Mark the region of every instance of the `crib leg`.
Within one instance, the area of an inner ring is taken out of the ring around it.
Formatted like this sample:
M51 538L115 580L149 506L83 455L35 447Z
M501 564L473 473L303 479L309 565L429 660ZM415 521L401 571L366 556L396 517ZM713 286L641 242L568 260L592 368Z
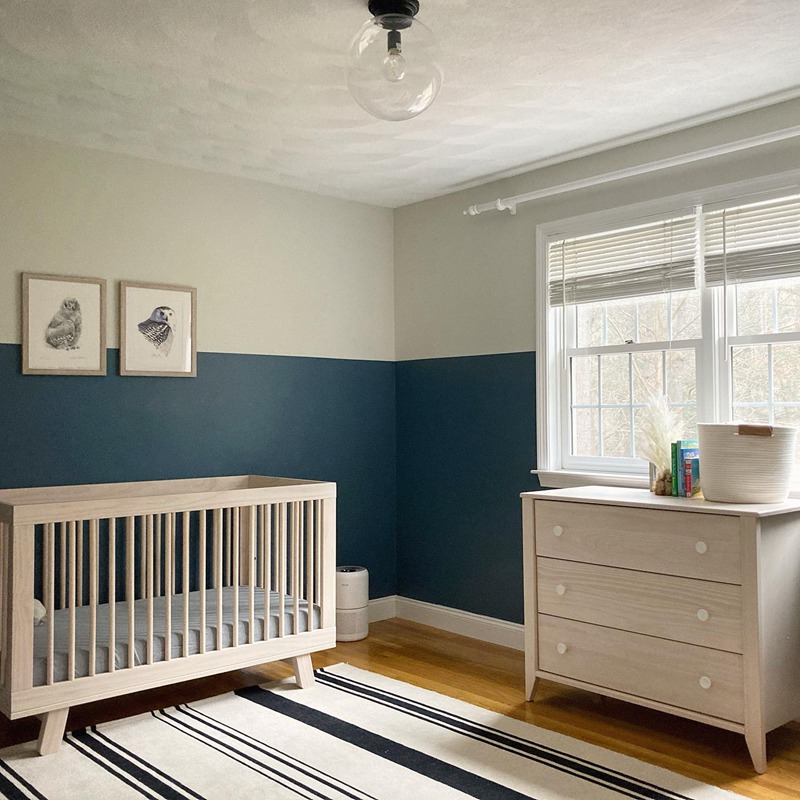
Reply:
M41 724L37 747L38 751L40 755L48 755L56 753L59 749L65 731L69 707L48 712L40 716Z
M310 688L315 682L312 661L310 653L284 660L293 667L297 684L301 688Z

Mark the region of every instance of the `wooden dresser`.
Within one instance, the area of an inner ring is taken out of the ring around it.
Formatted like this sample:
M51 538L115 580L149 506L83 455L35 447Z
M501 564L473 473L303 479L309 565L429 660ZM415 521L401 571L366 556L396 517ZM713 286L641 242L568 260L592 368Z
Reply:
M756 771L766 771L765 733L800 716L800 500L768 505L712 503L703 500L656 496L645 490L593 487L523 493L526 697L533 701L537 681L542 677L743 733Z

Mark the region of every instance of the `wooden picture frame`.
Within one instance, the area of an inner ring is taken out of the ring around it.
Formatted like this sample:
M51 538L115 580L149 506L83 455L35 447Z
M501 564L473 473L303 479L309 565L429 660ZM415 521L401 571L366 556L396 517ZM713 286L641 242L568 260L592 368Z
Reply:
M33 375L106 375L106 283L105 279L65 275L22 273L22 373Z
M196 377L196 288L163 284L122 281L120 285L120 376Z

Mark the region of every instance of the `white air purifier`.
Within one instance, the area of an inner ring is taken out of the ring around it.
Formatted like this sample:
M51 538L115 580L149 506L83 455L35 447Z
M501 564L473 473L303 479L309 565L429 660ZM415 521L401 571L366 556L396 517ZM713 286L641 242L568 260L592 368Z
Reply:
M367 568L357 566L342 566L336 568L336 641L353 641L365 638L368 634L368 627L369 577Z

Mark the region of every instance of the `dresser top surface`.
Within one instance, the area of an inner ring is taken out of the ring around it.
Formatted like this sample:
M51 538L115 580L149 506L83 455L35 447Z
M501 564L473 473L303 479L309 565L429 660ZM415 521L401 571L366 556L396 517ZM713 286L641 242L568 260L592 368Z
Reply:
M604 486L585 486L521 493L522 497L537 500L547 500L659 509L695 513L723 514L741 516L764 517L796 512L800 512L800 499L791 498L781 503L728 503L707 501L701 498L689 498L656 495L646 489L638 489Z

